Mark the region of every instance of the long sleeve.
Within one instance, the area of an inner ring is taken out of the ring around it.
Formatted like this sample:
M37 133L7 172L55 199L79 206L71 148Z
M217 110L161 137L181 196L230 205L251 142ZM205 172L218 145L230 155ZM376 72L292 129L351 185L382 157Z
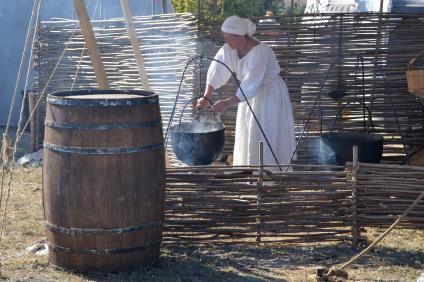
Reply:
M231 73L235 69L233 68L234 64L234 58L231 58L234 56L233 52L226 43L217 53L214 58L216 60L222 62L228 66L232 71L228 70L225 66L218 62L214 61L210 64L207 75L207 84L211 85L215 90L226 84L230 77L231 77Z

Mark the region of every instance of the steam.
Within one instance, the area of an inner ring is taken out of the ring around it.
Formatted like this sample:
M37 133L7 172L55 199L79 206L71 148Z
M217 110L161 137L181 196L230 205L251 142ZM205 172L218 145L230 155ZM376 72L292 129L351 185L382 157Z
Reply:
M336 154L334 150L322 139L320 137L319 144L319 162L322 164L336 164Z
M221 119L219 114L211 113L199 113L194 116L193 122L182 125L180 131L183 131L189 133L203 133L217 131L222 129L223 127Z

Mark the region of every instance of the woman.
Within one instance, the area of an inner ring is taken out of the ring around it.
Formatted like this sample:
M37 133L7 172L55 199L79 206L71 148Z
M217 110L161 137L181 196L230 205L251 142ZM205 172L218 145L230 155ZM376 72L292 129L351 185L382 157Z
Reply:
M279 163L284 164L289 163L295 146L294 123L292 109L287 87L285 83L280 76L280 68L275 55L271 48L252 37L256 30L255 24L248 19L241 18L237 16L231 16L223 22L221 29L225 43L217 53L214 59L224 63L236 74L244 94L239 88L234 96L223 100L219 100L213 104L213 111L222 112L232 105L238 104L233 161L233 165L257 165L259 161L259 141L264 141L264 164L276 164L275 159L245 100L247 99L262 128ZM212 99L213 91L223 85L230 79L231 75L228 69L220 63L213 61L208 69L207 84L203 97L197 100L197 109L207 107Z

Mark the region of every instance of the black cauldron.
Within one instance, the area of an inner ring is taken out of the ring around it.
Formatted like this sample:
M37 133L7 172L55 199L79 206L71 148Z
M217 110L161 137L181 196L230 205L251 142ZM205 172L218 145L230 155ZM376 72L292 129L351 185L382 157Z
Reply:
M210 128L210 130L204 131L200 131L192 127L192 122L182 122L178 125L175 125L170 128L170 135L172 148L177 158L187 165L209 165L219 157L223 149L225 140L225 127L221 124L203 124L204 128Z
M319 146L320 150L320 160L322 164L339 165L345 165L346 162L352 162L353 156L352 147L357 144L358 148L358 161L366 163L379 163L382 157L383 149L383 142L384 140L382 136L373 134L365 133L341 132L333 132L329 133L322 133Z

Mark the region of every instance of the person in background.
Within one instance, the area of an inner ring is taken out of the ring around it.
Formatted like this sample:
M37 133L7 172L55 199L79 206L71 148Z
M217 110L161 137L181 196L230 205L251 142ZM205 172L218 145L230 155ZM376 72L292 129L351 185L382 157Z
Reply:
M279 23L274 16L274 14L272 10L267 10L264 18L260 19L259 18L258 24L262 27L261 34L267 36L267 40L280 41L285 41L283 36L284 34L281 29L281 27Z
M277 23L277 22L274 17L274 14L272 10L267 10L265 14L265 18L259 20L259 24L268 23Z
M247 99L263 130L280 164L288 164L295 148L294 119L290 99L287 87L280 75L280 67L277 61L275 54L271 48L253 37L256 30L255 24L248 19L231 16L223 22L221 29L225 43L216 54L214 59L223 62L237 75L243 94L239 87L235 94L229 98L216 101L211 108L216 112L224 112L229 106L238 105L233 160L233 165L259 165L259 142L264 141L264 164L276 164L275 160L256 121L246 102ZM213 91L224 85L231 78L231 73L220 63L213 61L208 69L206 85L203 97L199 98L196 105L198 109L208 107L213 99Z

